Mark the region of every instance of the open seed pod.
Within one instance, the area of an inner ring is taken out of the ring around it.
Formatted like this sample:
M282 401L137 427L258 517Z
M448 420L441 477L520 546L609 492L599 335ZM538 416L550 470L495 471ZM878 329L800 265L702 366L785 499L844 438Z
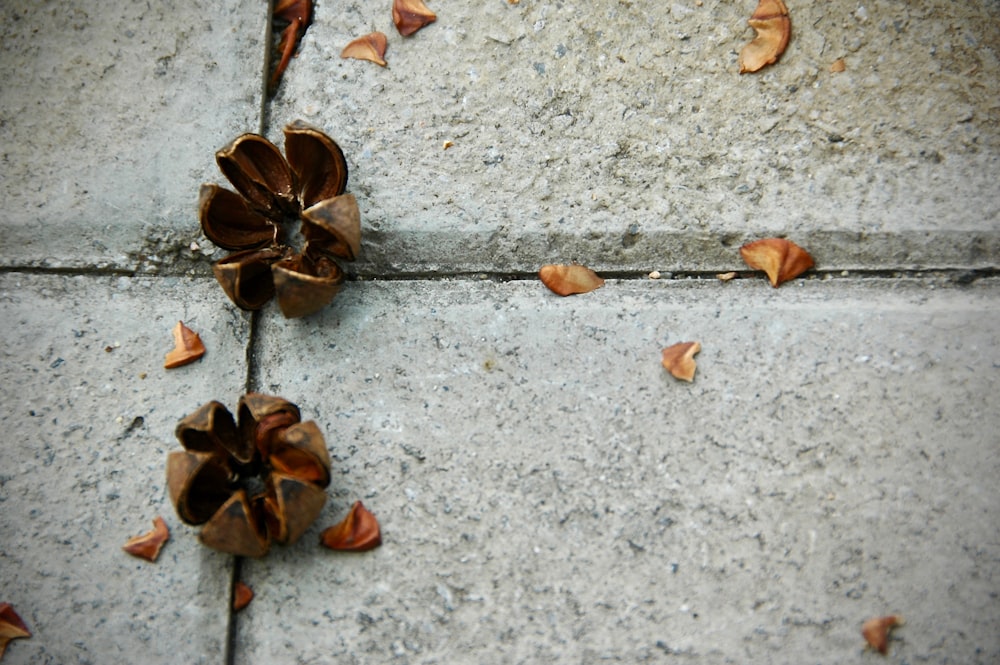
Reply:
M215 244L234 253L218 261L212 269L224 291L236 305L254 311L275 296L284 315L289 318L305 316L316 312L333 300L345 278L339 261L354 261L360 253L360 215L355 197L345 193L348 176L347 162L337 142L319 130L299 120L285 126L285 157L267 138L254 134L243 134L216 154L218 165L237 192L212 184L202 185L199 196L199 216L204 235ZM291 233L298 224L299 233Z
M185 450L168 453L167 484L171 499L181 520L192 525L204 525L199 536L202 542L212 548L235 555L258 557L267 553L272 543L292 544L303 534L318 516L326 501L325 489L330 483L330 459L322 433L313 421L301 422L297 406L279 397L250 393L240 399L236 418L218 401L209 402L179 422L175 433Z

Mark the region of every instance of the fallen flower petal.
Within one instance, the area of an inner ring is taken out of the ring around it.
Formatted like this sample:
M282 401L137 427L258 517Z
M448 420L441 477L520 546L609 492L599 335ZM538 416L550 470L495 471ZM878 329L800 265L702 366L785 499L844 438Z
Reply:
M890 615L868 619L862 624L862 633L869 646L877 651L881 654L886 655L888 651L888 638L889 630L895 626L903 625L904 621L902 617L898 615Z
M254 598L254 592L249 586L242 582L239 581L235 583L233 603L233 610L238 612L245 608Z
M586 293L594 290L604 285L604 280L592 270L584 266L576 264L569 265L561 264L543 265L538 273L541 281L551 290L561 296Z
M387 48L387 38L384 33L376 31L357 38L348 43L342 51L340 55L341 58L351 58L371 61L383 67L387 64L384 58Z
M696 369L694 357L701 349L700 342L680 342L662 350L662 366L676 378L689 382L693 381Z
M1 660L9 642L14 639L31 637L31 633L28 629L26 625L9 603L0 603L0 658Z
M324 530L321 535L321 544L333 550L358 552L371 550L381 545L381 539L380 528L377 520L373 514L365 508L361 502L357 501L353 504L347 517L341 522Z
M402 36L408 36L436 20L436 15L428 9L422 0L393 0L392 15L395 26Z
M740 51L739 58L740 73L755 72L767 65L775 62L784 51L790 38L790 21L787 8L781 0L760 0L757 8L748 23L757 33L755 38Z
M838 73L846 71L846 63L843 58L839 58L831 64L829 69L831 73Z
M199 335L179 321L172 331L176 348L166 354L164 364L165 369L171 369L192 363L202 357L206 350Z
M129 539L123 547L124 551L134 556L155 562L164 545L169 539L169 530L163 518L158 516L153 520L154 528L145 534Z
M748 243L740 248L741 255L745 263L754 270L762 270L767 274L773 286L777 287L782 283L793 279L814 266L814 261L810 254L794 243L782 238L768 238Z
M311 0L278 0L274 7L272 22L283 21L288 23L281 33L278 48L281 55L280 60L274 71L269 83L269 87L272 92L277 86L290 60L298 42L304 34L311 21L312 5Z

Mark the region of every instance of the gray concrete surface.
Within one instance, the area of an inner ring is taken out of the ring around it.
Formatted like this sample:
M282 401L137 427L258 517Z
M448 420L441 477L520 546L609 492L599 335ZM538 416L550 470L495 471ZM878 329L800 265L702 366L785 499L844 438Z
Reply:
M261 96L267 17L266 3L159 3L101 7L77 0L4 8L0 39L0 198L0 316L7 345L0 356L0 420L8 433L0 466L0 601L14 604L35 635L11 644L3 663L510 663L563 662L990 663L1000 661L1000 424L996 396L1000 365L1000 129L1000 4L992 0L790 4L794 38L779 64L752 77L736 75L736 53L753 35L745 22L755 3L621 1L430 3L439 21L406 40L392 30L388 3L323 3L275 98ZM315 318L286 322L272 305L254 316L235 310L211 278L210 262L221 255L199 232L193 204L201 181L221 182L212 153L237 134L261 129L272 138L298 116L327 130L345 148L362 214L364 252L340 298ZM324 430L335 466L330 501L302 542L258 560L238 560L202 549L163 493L164 464L176 421L210 398L232 405L248 388L287 396ZM786 235L815 254L817 273L774 290L758 275L722 284L711 272L742 268L738 245L763 235ZM359 498L380 518L385 545L371 553L337 555L314 543ZM572 259L620 277L592 294L560 300L531 277L540 264ZM168 372L161 365L178 318L201 333L209 353L195 365ZM703 343L694 384L675 382L658 364L662 346L693 338ZM161 513L174 532L159 562L148 565L119 551ZM887 611L905 615L886 659L862 649L860 622ZM377 28L389 35L388 68L337 57L348 39ZM242 614L228 612L231 580L250 583L258 596ZM827 71L842 56L846 72Z

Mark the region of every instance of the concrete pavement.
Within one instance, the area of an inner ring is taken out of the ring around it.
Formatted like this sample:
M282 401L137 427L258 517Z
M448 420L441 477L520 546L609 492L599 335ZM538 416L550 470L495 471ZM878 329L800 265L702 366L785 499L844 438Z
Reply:
M794 37L780 63L755 75L736 75L736 52L753 35L745 23L755 3L498 1L460 6L431 2L439 21L405 40L393 30L387 6L322 3L274 99L261 95L267 15L264 3L192 3L100 9L82 1L7 9L2 38L0 316L6 335L0 420L9 432L0 469L0 602L12 603L35 635L11 643L3 663L257 663L810 662L987 663L999 660L1000 422L995 398L1000 371L999 21L995 1L790 5ZM341 142L362 214L362 256L338 300L317 316L286 322L272 304L252 316L231 306L211 275L210 263L224 254L200 234L194 206L201 182L221 182L213 152L241 132L261 130L276 141L284 124L301 116ZM232 406L247 389L285 396L323 429L334 464L328 504L301 542L252 561L208 551L176 516L163 487L175 422L212 398ZM713 272L745 269L736 250L746 240L784 234L814 253L818 270L777 290L749 271L725 284ZM340 555L317 546L318 534L360 498L380 519L384 544L370 553ZM540 264L575 260L615 277L594 293L559 299L532 277ZM175 371L161 369L177 319L198 331L209 351L201 361ZM163 514L173 535L155 565L130 558L119 547ZM678 382L659 366L663 346L688 339L702 342L694 383ZM338 58L348 39L378 28L389 36L388 67ZM888 659L863 649L860 622L891 611L908 619L893 635ZM228 610L233 579L251 584L257 598L239 615Z

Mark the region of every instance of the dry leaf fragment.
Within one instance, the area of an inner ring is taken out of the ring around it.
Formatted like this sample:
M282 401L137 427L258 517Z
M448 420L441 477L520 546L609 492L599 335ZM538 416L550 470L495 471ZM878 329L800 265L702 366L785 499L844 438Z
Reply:
M662 350L662 366L676 378L689 382L693 381L696 369L696 364L693 356L699 352L701 348L699 341L678 343Z
M347 517L341 522L324 530L321 535L321 544L333 550L359 552L371 550L381 545L381 537L379 524L374 515L364 507L360 500L353 504Z
M387 48L387 38L384 33L376 31L357 38L348 43L340 54L341 58L351 58L371 61L383 67L387 64L384 58Z
M132 555L153 562L157 559L161 550L169 538L169 530L162 517L158 516L153 520L154 528L145 534L130 538L123 547L123 550Z
M830 66L829 71L832 73L838 73L846 71L846 63L843 58L839 58L833 62Z
M14 639L31 637L31 633L28 629L26 625L9 603L0 603L0 658L1 660L9 642Z
M281 33L278 48L281 54L280 60L274 71L269 83L269 87L272 92L277 86L292 56L296 45L303 35L311 22L312 0L277 0L273 10L273 22L287 22Z
M538 274L541 281L551 290L561 296L587 293L603 286L605 281L592 270L584 266L576 264L549 264L541 267Z
M740 73L755 72L767 65L775 62L785 49L790 37L790 21L787 8L781 0L760 0L757 8L748 23L757 33L755 38L740 51L739 58Z
M233 597L233 610L238 612L245 608L254 598L254 592L250 587L241 581L237 581L235 585Z
M395 26L402 36L408 36L436 20L436 15L428 9L422 0L393 0L392 15Z
M180 320L172 331L176 348L166 354L164 364L165 369L171 369L192 363L202 357L206 350L199 335L184 325Z
M766 238L743 245L740 249L741 256L746 264L752 269L764 271L775 288L782 283L793 279L814 266L814 260L808 252L791 241L781 238Z
M896 626L902 625L904 621L902 617L898 615L890 615L868 619L862 624L862 633L869 646L877 651L881 654L886 655L888 651L888 637L890 629Z

